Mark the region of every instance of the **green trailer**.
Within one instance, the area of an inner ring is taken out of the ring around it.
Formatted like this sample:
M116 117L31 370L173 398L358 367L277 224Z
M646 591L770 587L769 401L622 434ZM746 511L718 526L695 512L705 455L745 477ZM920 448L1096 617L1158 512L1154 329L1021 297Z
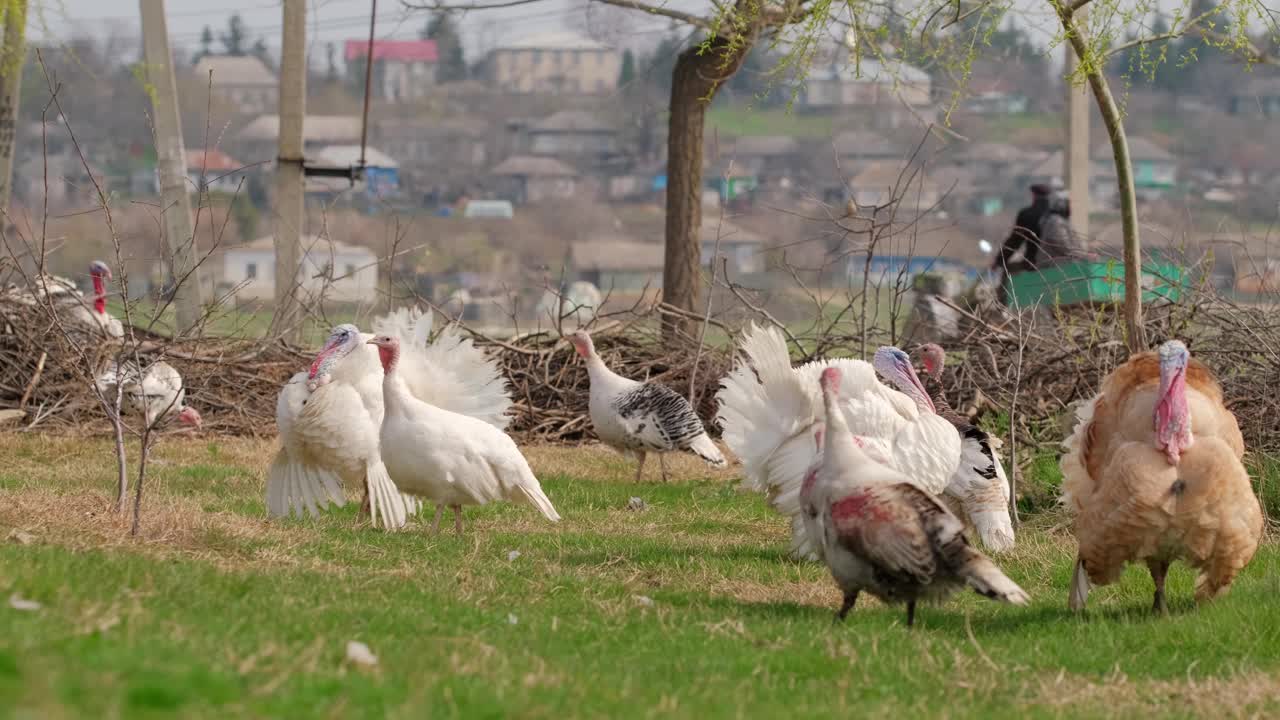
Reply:
M1082 260L1050 266L1039 270L1013 274L1005 279L1007 305L1023 307L1046 305L1067 306L1122 302L1124 298L1124 265L1118 260L1097 261ZM1142 266L1143 302L1162 300L1173 302L1180 300L1187 280L1185 267L1159 258L1149 258Z

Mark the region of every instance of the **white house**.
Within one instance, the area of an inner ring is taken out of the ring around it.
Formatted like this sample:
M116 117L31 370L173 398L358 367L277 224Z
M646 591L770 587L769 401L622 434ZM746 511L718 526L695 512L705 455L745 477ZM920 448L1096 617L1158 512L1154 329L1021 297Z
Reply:
M303 237L304 258L298 274L298 280L304 299L341 302L358 302L375 298L378 282L378 258L370 249L311 235ZM226 290L232 291L238 300L271 300L275 294L275 261L274 238L267 236L241 246L230 248L223 255L221 283Z
M271 110L276 103L279 91L279 83L274 73L259 58L251 56L231 56L207 55L196 64L191 73L200 82L211 83L213 94L221 101L231 105L241 114L253 114Z

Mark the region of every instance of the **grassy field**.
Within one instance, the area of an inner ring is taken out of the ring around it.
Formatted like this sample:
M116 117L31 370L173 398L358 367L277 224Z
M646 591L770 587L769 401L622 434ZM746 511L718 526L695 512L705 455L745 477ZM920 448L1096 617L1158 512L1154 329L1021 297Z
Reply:
M273 447L269 441L164 439L158 453L141 539L129 539L125 525L107 510L112 471L107 442L0 435L0 565L0 718L125 717L677 717L888 716L989 717L1000 711L1022 717L1247 717L1280 713L1280 551L1266 545L1226 598L1203 608L1191 606L1192 573L1180 567L1170 575L1171 616L1149 616L1151 583L1144 571L1130 570L1121 585L1094 592L1087 617L1072 617L1064 607L1072 544L1051 516L1034 519L1002 566L1035 598L1030 608L999 606L970 594L920 612L915 630L905 629L902 610L864 601L842 627L831 624L838 596L824 568L785 559L786 527L757 497L734 490L734 472L712 473L688 460L672 463L679 481L632 483L630 465L598 448L529 448L528 454L565 521L551 526L526 507L505 505L468 510L466 534L430 536L420 522L395 535L358 526L354 504L314 521L267 522L263 509L263 471ZM343 661L349 640L364 641L380 659L376 668L360 668ZM13 601L36 601L40 609L15 610ZM646 510L626 510L631 497L643 498Z

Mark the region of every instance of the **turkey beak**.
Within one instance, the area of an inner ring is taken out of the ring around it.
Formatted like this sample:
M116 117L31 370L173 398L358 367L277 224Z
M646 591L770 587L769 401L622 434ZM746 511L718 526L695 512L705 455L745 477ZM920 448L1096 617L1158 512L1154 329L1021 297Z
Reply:
M367 344L372 345L376 345L380 344L378 343L376 338L372 338L365 343Z

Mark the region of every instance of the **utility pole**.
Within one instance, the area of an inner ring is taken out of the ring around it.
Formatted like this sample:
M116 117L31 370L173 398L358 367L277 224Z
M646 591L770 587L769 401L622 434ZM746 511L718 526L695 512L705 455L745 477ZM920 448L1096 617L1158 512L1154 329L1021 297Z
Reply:
M140 0L144 56L149 93L152 99L161 192L163 226L170 255L170 267L174 288L177 317L177 335L185 334L196 326L201 316L202 288L198 275L190 198L187 185L185 154L176 89L175 75L168 39L163 0Z
M16 121L19 107L21 83L25 61L25 31L27 0L10 0L4 9L3 49L0 53L0 211L7 213L11 194L14 156L16 141Z
M283 25L278 112L279 122L276 195L275 252L276 257L275 272L276 327L286 340L297 342L300 337L299 309L296 294L301 256L301 234L304 218L304 138L303 129L306 95L305 21L306 17L306 0L283 0Z
M1065 54L1066 100L1066 133L1063 157L1064 178L1071 202L1071 212L1070 223L1072 231L1087 243L1089 236L1089 216L1091 208L1089 181L1091 166L1089 140L1089 127L1091 100L1087 83L1073 84L1069 78L1078 65L1078 58L1070 44L1066 44ZM1083 25L1087 20L1086 10L1082 8L1075 15L1076 22Z

